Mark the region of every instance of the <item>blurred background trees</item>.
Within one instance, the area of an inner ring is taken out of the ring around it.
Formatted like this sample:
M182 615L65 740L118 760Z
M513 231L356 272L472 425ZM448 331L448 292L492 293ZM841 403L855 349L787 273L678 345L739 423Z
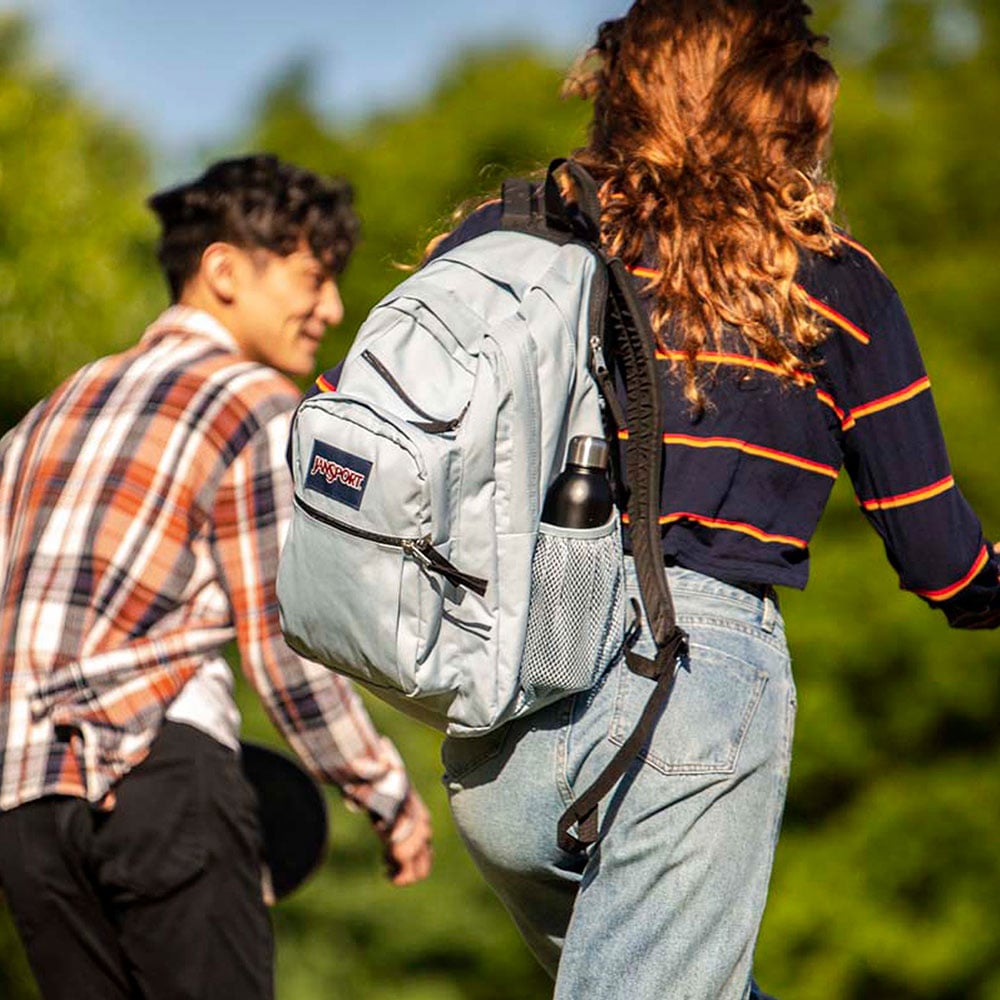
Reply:
M918 600L900 592L878 541L859 514L848 483L841 481L815 541L813 580L806 594L783 594L799 688L799 725L788 810L756 966L762 985L787 1000L1000 1000L1000 645L996 634L954 634ZM994 538L1000 537L1000 467L990 451L1000 419L1000 358L992 352L1000 310L1000 8L991 0L816 0L817 24L834 38L832 54L842 76L834 161L845 223L880 259L908 306L933 382L957 477ZM166 301L153 258L154 226L142 203L153 187L154 151L37 65L24 19L0 17L0 432L79 363L130 343ZM459 203L495 190L504 175L534 170L581 143L588 108L556 96L568 56L510 48L467 52L445 67L432 94L349 126L323 117L312 106L309 64L296 64L263 86L251 135L221 137L211 156L265 148L318 170L351 176L365 222L365 241L343 281L347 320L323 351L325 365L340 357L369 306L401 277L397 264L413 264ZM275 911L281 1000L334 996L372 1000L534 1000L551 990L462 851L447 814L434 734L374 704L375 718L400 746L436 817L437 870L430 883L401 892L385 884L367 822L334 804L331 858L318 877ZM0 906L0 996L18 1000L36 996L4 911ZM241 696L250 736L276 740L252 696Z
M61 378L93 357L130 343L162 299L162 280L150 269L151 223L143 203L149 192L149 155L141 138L125 131L97 110L78 101L64 82L34 64L25 22L0 14L0 354L0 426L7 427Z

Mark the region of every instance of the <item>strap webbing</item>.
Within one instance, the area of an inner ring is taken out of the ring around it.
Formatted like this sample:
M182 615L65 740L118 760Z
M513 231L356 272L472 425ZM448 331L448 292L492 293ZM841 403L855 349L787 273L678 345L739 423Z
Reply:
M637 725L590 787L571 804L558 820L558 842L560 849L572 853L584 851L598 840L598 807L600 802L614 787L647 745L658 721L669 699L676 673L675 669L662 669L659 674L656 685L644 708ZM685 636L678 631L675 648L664 651L664 657L675 661ZM575 837L568 831L576 823L579 836Z

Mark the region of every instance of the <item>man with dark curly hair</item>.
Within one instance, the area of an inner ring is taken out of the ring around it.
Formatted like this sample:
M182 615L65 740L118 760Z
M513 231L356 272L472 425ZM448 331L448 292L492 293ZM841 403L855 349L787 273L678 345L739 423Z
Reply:
M223 646L235 639L244 671L278 727L315 777L338 786L350 803L366 811L383 841L392 881L406 885L427 876L430 865L429 817L391 743L377 734L356 694L343 679L294 655L281 639L274 585L278 552L292 502L284 455L289 417L300 393L285 376L309 374L326 329L343 318L337 282L357 239L351 187L262 155L216 163L195 181L155 195L149 203L163 225L159 256L174 301L131 350L90 363L65 381L0 442L0 881L45 998L269 998L273 995L272 936L261 890L261 835L255 799L239 765L239 717Z

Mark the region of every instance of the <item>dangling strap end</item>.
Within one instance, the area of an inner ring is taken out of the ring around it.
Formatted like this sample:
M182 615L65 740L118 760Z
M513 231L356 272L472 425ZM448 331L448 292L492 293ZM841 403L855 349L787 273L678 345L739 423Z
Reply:
M648 658L635 653L632 649L628 648L625 652L626 664L631 672L637 675L648 679L655 680L658 675L657 661Z
M630 648L626 648L625 655L627 665L632 672L647 679L656 680L665 673L672 672L676 662L686 649L687 635L682 628L675 626L665 643L657 649L655 657L651 659L637 654Z
M581 815L578 811L579 801L573 804L560 818L558 822L558 842L560 849L567 853L574 854L582 853L597 842L599 834L598 819L598 809L596 804L588 811ZM575 836L568 831L576 823L579 836Z

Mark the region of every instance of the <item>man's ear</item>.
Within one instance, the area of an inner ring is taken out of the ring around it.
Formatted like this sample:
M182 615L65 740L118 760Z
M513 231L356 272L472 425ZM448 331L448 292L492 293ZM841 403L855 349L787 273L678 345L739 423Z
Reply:
M216 242L209 245L203 252L199 270L199 275L212 295L225 304L232 304L238 293L240 261L238 257L240 250L229 243Z

